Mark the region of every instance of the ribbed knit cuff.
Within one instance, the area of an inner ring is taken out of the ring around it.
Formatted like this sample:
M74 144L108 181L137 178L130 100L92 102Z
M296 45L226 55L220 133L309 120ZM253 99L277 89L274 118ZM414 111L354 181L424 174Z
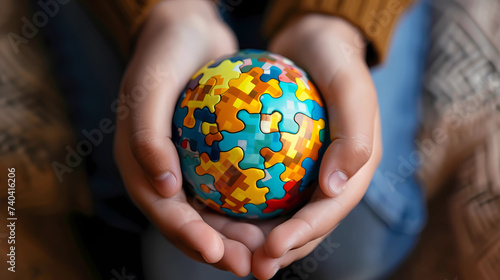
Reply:
M398 18L412 1L410 0L274 0L269 10L264 25L264 35L269 38L276 34L289 20L299 15L313 13L327 14L345 19L355 26L369 40L370 44L367 49L367 61L369 65L377 64L385 59L392 32Z

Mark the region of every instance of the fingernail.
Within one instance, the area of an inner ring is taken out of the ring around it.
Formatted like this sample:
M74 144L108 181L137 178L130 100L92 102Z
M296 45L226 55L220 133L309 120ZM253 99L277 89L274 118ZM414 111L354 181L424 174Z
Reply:
M333 193L338 195L338 194L342 193L345 188L345 185L347 181L348 177L346 173L342 171L338 170L337 170L330 175L329 180L329 185L330 189Z
M278 271L280 270L280 266L278 265L275 269L275 270L272 276L271 277L271 278L275 276Z
M204 255L200 252L200 254L205 261L206 263L210 263Z
M170 172L165 172L165 173L155 178L155 183L157 191L162 195L163 195L168 192L168 188L172 188L176 185L177 181L174 175Z

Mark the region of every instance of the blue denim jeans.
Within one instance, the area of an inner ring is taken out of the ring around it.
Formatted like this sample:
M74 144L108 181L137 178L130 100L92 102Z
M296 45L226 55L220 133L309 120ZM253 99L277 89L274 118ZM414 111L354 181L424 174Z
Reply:
M363 200L342 222L330 236L307 257L280 271L276 278L283 279L380 279L390 275L407 256L415 245L426 218L424 195L414 176L420 160L415 141L416 132L419 124L418 117L430 19L430 1L423 0L416 3L402 16L395 33L387 61L371 71L378 93L382 125L383 157ZM76 5L68 4L48 28L62 89L67 93L67 98L74 126L81 138L86 137L84 132L98 127L99 121L104 118L114 119L110 106L117 96L120 78L124 68L124 61L117 56L114 50L93 24ZM130 219L138 214L126 208L133 207L126 198L126 193L113 161L112 152L112 135L104 135L103 140L87 159L90 182L97 213L109 224L126 230L138 232L142 230L140 219ZM190 260L165 241L158 232L151 228L143 234L143 261L146 279L230 279L234 277L230 274ZM127 203L115 202L122 197Z

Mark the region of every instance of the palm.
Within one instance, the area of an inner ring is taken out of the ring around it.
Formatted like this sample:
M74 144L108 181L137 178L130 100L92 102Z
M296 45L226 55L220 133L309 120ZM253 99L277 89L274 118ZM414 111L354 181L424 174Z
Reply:
M175 147L171 140L171 124L176 101L193 72L212 59L237 52L236 40L230 30L220 21L212 4L207 1L201 1L195 6L183 1L165 1L155 7L143 28L138 40L135 52L123 80L120 96L119 112L117 118L118 125L115 137L115 157L128 193L137 205L166 238L187 255L196 260L208 262L219 268L231 271L237 275L244 276L250 273L252 251L263 243L264 237L261 230L250 224L239 222L202 210L198 212L192 205L192 200L181 190L182 182L179 160ZM171 175L169 181L157 181L167 170ZM156 77L151 77L151 68L159 73ZM136 94L141 89L147 93Z
M364 45L360 46L359 34L344 21L333 17L317 15L307 15L289 25L276 35L270 45L270 50L288 57L309 72L322 94L328 109L331 143L326 151L322 161L318 179L320 187L315 192L310 202L297 212L288 220L278 225L269 232L263 245L254 252L252 263L252 273L259 278L271 278L277 268L281 268L309 254L361 200L372 178L381 156L380 124L375 90L368 69L364 60ZM332 188L331 174L340 169L349 179L339 188ZM354 48L347 57L341 46L347 45Z

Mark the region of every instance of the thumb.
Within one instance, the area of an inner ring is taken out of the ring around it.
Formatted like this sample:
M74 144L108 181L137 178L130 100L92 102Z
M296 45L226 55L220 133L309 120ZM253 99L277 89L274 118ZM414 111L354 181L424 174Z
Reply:
M174 144L168 136L163 136L155 131L146 129L137 131L130 136L130 147L132 152L136 159L141 165L143 172L146 173L148 179L157 192L164 197L172 197L181 189L182 183L182 175L179 162L179 158Z
M326 86L321 89L328 109L330 131L332 142L327 149L320 166L319 182L321 188L325 195L332 197L339 195L344 190L346 183L371 158L374 142L374 130L378 121L378 109L376 93L369 71L365 65L357 66L353 63L344 69Z
M337 138L330 144L325 153L321 164L319 177L320 181L320 186L324 194L330 197L334 197L342 193L345 188L346 183L369 159L372 153L372 138L362 134L356 134L358 135L348 137L346 136Z

